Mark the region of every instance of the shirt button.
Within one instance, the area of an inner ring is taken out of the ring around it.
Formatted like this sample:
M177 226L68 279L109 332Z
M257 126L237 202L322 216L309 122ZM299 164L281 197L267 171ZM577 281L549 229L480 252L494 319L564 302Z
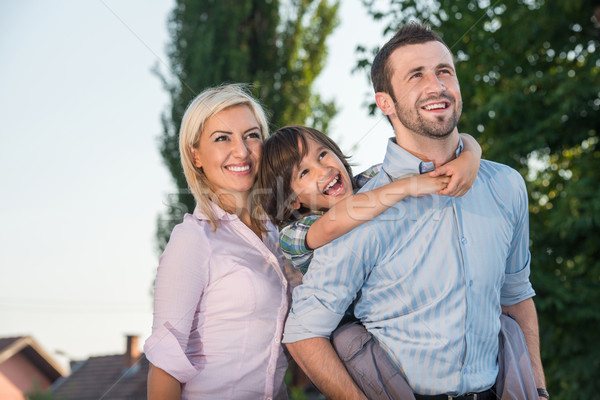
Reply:
M275 343L280 343L280 338L276 338L275 341Z
M473 280L470 280L469 282L469 286L472 287L473 285Z
M466 237L463 236L461 239L461 243L463 244L467 244L467 242L468 242Z
M265 400L273 400L271 399L273 398L269 397Z
M269 374L273 374L275 371L273 367L272 367L268 369Z
M283 279L281 280L283 281L281 281L284 287L286 287L288 283L287 280Z

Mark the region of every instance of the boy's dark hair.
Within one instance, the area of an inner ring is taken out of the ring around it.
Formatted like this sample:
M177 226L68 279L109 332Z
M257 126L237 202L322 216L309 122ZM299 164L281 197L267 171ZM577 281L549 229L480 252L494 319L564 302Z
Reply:
M427 26L414 22L402 26L398 31L379 51L373 61L371 69L371 79L375 93L382 92L389 94L395 102L395 95L391 83L393 71L388 62L390 55L397 49L403 46L417 44L421 44L433 41L437 41L443 44L451 52L448 46L442 39L439 34L432 30Z
M308 151L307 137L329 149L339 158L349 174L353 187L355 186L351 169L346 157L334 141L318 130L304 126L290 125L282 128L273 133L264 143L260 167L257 179L258 197L263 209L275 224L280 225L298 219L312 210L302 206L299 210L295 210L290 206L295 197L291 186L293 168L298 166Z

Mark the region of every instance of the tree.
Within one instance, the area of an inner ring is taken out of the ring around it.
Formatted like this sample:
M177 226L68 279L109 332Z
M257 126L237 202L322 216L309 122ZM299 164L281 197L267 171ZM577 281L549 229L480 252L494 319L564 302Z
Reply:
M160 251L165 246L173 226L180 222L184 213L194 209L194 200L187 187L179 159L178 146L178 129L186 107L196 94L208 87L227 82L252 83L254 94L271 114L271 125L277 127L290 123L307 124L325 131L336 110L333 101L322 101L319 95L312 92L312 84L323 68L327 52L325 41L336 25L338 3L325 0L291 0L282 4L277 0L177 0L169 20L171 41L168 51L171 77L156 70L171 98L170 109L162 115L163 132L160 141L161 154L179 190L167 199L169 209L157 220L157 238Z
M600 150L598 146L600 95L600 5L594 0L576 0L565 2L534 0L486 0L386 1L362 0L372 17L385 22L387 32L394 31L402 24L414 19L427 22L440 33L455 55L464 104L463 116L459 124L461 131L476 133L487 158L508 164L520 171L526 179L530 198L532 273L531 279L537 293L536 302L539 314L543 361L550 391L555 399L594 398L600 389L600 348L595 340L600 322L600 236ZM367 69L374 49L359 48L358 69Z

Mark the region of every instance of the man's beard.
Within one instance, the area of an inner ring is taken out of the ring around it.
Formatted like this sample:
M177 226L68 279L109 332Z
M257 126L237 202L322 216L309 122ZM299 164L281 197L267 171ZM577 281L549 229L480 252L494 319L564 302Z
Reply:
M395 101L395 110L399 120L408 129L422 136L435 139L443 139L447 137L453 132L456 127L462 111L462 100L459 104L458 109L455 109L456 100L452 97L446 94L442 94L434 99L426 99L418 103L422 105L442 99L450 103L450 109L453 111L450 117L443 116L436 117L437 121L433 121L422 118L420 111L422 110L419 105L414 108L408 107L400 107L399 103Z

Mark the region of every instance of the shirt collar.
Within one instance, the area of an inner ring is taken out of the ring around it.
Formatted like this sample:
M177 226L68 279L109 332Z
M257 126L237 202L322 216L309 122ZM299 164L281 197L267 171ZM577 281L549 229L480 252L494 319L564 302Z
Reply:
M232 220L233 215L226 212L220 207L212 201L209 201L208 204L213 214L218 221L222 219L227 220ZM198 204L196 206L193 213L194 217L200 220L207 220L209 219L202 211Z
M397 145L394 137L391 137L388 142L385 158L383 164L383 168L388 175L397 179L418 174L423 174L434 170L435 168L433 162L427 162L420 159L401 147ZM463 143L461 138L459 136L459 143L455 153L457 158L463 150Z

